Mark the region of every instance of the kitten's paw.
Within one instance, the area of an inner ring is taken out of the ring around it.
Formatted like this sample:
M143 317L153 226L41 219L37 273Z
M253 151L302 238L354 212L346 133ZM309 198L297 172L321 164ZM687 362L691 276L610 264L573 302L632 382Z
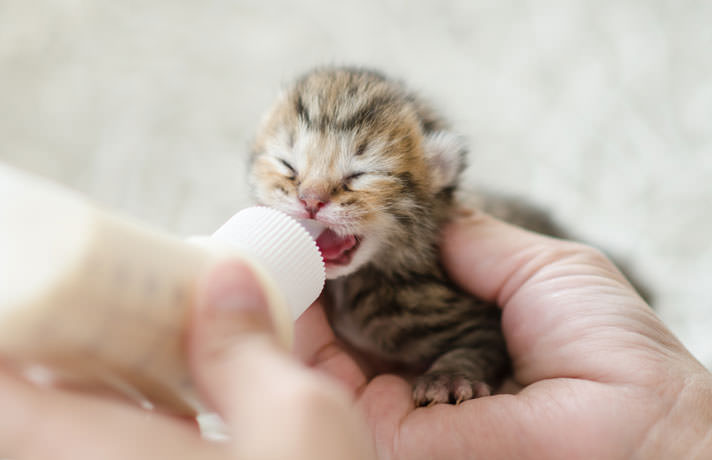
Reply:
M428 406L439 403L451 403L456 404L471 399L483 396L487 396L491 394L491 387L487 384L481 381L474 381L460 374L440 373L427 373L417 378L413 387L413 399L416 406Z

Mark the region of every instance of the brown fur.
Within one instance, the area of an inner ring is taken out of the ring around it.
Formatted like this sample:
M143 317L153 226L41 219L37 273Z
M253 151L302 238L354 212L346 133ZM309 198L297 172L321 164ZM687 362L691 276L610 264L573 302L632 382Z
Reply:
M329 318L338 336L359 350L384 362L422 374L414 382L414 398L417 404L460 401L487 394L497 384L509 366L500 326L500 310L469 295L450 282L438 260L439 230L453 212L453 196L464 161L464 145L419 97L377 72L346 68L324 68L308 73L286 90L266 117L255 141L251 162L251 182L258 201L303 218L299 197L306 192L322 197L327 204L319 218L340 235L356 235L362 242L350 266L335 268L326 287L332 301Z

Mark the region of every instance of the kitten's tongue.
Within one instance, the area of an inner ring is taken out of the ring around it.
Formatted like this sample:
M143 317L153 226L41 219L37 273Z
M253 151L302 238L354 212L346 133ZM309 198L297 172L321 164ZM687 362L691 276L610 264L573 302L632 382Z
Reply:
M340 236L331 230L327 229L317 238L316 243L321 251L322 255L326 262L334 262L339 263L344 257L346 252L353 248L356 244L356 239L354 235Z

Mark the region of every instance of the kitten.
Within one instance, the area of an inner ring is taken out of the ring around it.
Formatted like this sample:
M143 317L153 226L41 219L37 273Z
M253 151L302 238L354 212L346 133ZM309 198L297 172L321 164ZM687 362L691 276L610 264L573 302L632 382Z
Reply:
M439 229L454 214L454 193L464 165L466 146L422 100L396 82L374 71L348 68L320 68L300 78L281 95L258 131L251 156L250 181L258 202L276 208L296 217L316 219L329 227L317 240L325 259L328 280L326 290L331 299L328 316L337 336L365 355L416 374L412 395L416 404L453 403L489 394L509 369L509 361L500 326L500 309L462 291L449 280L438 260Z

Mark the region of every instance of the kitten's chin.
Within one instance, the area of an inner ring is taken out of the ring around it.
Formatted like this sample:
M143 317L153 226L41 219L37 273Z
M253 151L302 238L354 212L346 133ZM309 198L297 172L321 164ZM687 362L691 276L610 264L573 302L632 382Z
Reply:
M349 265L347 266L332 266L327 263L325 265L325 269L326 279L334 279L350 275L351 273L355 272L358 267L353 267Z

